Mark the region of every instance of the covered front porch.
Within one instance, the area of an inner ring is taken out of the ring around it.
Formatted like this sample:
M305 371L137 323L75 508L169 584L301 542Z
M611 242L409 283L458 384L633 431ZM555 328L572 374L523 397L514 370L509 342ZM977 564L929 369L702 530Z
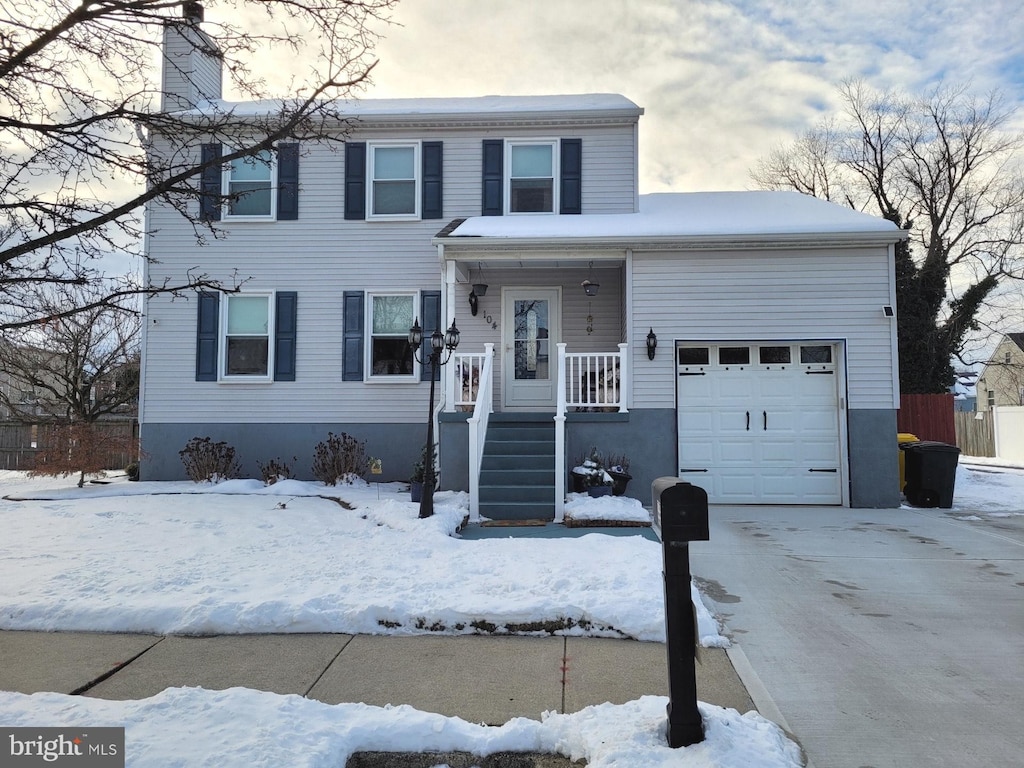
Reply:
M471 520L487 517L562 520L571 461L582 451L573 441L574 424L587 424L591 440L595 426L629 420L631 362L626 255L622 252L541 252L526 250L442 250L445 278L446 323L454 320L461 333L461 343L441 375L443 396L439 424L439 455L444 486L469 489Z

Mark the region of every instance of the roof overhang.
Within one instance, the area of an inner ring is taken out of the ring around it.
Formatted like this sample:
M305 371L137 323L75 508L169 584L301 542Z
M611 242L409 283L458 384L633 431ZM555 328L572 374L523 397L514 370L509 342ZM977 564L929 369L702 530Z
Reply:
M903 230L879 231L745 234L677 237L670 236L648 237L638 236L582 237L497 237L475 236L441 236L433 238L433 245L443 245L446 252L455 258L464 253L497 253L513 251L524 253L561 251L631 251L638 252L667 251L711 251L840 248L888 245L907 238L910 234Z

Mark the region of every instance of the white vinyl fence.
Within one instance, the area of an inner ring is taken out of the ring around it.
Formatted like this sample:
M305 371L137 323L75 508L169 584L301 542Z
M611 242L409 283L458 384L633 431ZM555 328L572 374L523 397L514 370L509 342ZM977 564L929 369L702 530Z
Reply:
M1024 463L1024 406L997 406L993 409L993 418L995 453L999 459L1016 463Z

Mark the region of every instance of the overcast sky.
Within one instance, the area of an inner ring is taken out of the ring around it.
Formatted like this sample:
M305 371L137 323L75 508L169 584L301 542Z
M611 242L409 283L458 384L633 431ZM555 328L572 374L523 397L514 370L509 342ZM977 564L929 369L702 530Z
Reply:
M640 122L640 192L752 189L748 171L774 146L792 139L837 105L835 85L845 78L860 77L875 88L895 87L918 92L944 82L970 81L977 92L997 87L1018 110L1017 123L1024 127L1024 4L1019 0L994 0L981 4L956 0L789 0L401 0L392 17L397 24L377 46L378 66L363 97L464 96L497 94L622 93L646 110Z

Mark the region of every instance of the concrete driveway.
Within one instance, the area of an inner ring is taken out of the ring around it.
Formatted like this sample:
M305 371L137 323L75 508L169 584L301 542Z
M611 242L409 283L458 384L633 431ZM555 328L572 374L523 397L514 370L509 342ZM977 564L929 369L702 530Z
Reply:
M971 510L711 507L711 541L691 544L692 570L772 698L816 768L951 768L1022 765L1024 748L1024 516L970 520Z

